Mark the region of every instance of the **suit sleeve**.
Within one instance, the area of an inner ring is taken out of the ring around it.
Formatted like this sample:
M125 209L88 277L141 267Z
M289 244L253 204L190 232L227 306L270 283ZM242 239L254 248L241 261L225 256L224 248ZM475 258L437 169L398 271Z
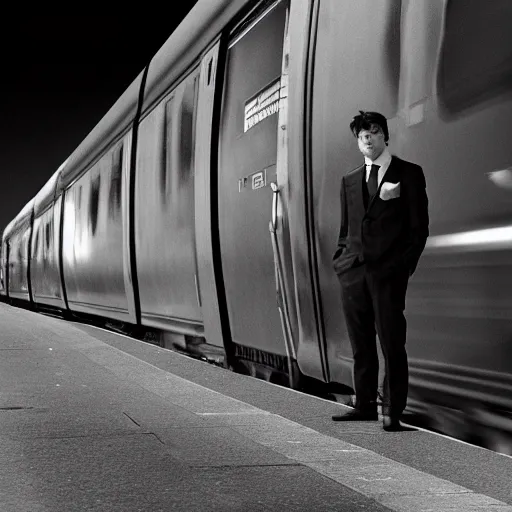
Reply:
M420 257L425 247L429 232L428 196L427 197L425 176L421 167L415 166L409 174L405 189L406 201L408 212L409 226L409 233L407 249L404 255L405 263L409 270L410 276L414 273Z
M346 246L346 242L348 231L348 216L346 196L345 183L345 178L343 177L341 182L340 193L341 219L340 224L340 228L338 238L337 248L335 252L333 258L334 262L342 253Z

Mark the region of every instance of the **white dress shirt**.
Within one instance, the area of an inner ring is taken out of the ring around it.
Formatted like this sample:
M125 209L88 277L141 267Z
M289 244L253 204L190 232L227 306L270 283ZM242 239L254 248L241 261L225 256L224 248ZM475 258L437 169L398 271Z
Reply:
M366 167L366 181L368 182L370 174L372 163L381 167L378 170L377 187L379 186L391 162L391 155L386 147L376 160L374 161L365 156L364 158Z

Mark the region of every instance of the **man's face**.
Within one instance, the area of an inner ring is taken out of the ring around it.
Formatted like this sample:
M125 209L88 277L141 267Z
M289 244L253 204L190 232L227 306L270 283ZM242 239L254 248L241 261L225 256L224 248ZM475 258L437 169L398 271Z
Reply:
M386 147L384 134L378 124L371 124L369 130L361 130L358 135L358 145L362 154L372 160L372 161L379 157L385 148Z

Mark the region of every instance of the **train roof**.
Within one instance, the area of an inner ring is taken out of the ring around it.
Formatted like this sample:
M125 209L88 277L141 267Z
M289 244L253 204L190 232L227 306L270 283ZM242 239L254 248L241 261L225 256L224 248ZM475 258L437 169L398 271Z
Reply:
M3 242L8 238L12 231L12 228L14 224L14 219L12 219L7 225L4 229L2 236L2 242Z
M255 0L199 0L152 59L149 66L145 89L144 108L148 107L176 82L199 58L202 53L236 14L247 5L256 4ZM59 176L57 194L79 177L117 137L131 125L136 114L140 87L143 77L144 69L136 78L105 115L69 157Z
M53 201L55 197L56 191L57 182L61 172L65 165L67 161L67 159L54 173L51 177L43 186L35 196L34 199L34 212L36 216L40 213L44 211Z
M137 102L143 73L142 71L133 82L82 142L68 158L59 175L57 187L57 195L78 177L122 132L128 128L133 121L137 108Z
M12 231L30 217L33 207L35 215L36 215L44 210L47 206L51 204L55 197L57 181L61 171L66 162L64 162L38 192L7 225L4 229L2 236L2 241L12 233Z
M16 231L19 228L28 221L30 220L33 210L35 199L33 196L26 204L11 222L12 224L10 232L7 234L9 235Z

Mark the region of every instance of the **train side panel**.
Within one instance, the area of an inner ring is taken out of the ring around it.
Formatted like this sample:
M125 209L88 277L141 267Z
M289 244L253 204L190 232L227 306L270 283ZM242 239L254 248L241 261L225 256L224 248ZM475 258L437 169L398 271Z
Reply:
M128 157L128 153L124 148L124 141L120 141L103 154L101 158L84 174L65 190L64 199L63 252L63 271L69 307L71 311L99 315L109 318L128 321L133 319L129 306L125 286L123 248L123 225L122 204L123 192L126 185L123 176L124 160Z
M36 306L46 306L56 308L61 311L65 309L64 292L62 288L60 258L61 219L62 205L62 197L56 198L56 186L62 170L66 163L65 161L43 186L34 198L34 221L31 244L31 270L30 275L33 299Z
M5 277L5 270L4 272L5 264L5 258L4 253L6 250L6 246L3 241L2 237L2 242L0 248L0 296L5 296L6 294Z
M65 309L60 272L59 257L61 198L58 200L35 218L33 227L31 261L31 282L34 304L39 305L52 306L61 309Z
M12 219L3 231L2 236L1 242L0 261L0 296L7 297L8 291L8 267L7 269L9 254L9 236L12 230L12 226L14 222L14 219Z
M7 293L11 298L32 302L30 280L30 261L31 239L33 223L34 209L34 199L32 197L13 220L11 226L10 231L6 236L6 241L9 247L7 265L7 278L8 286Z
M28 274L29 264L29 244L31 233L31 226L28 220L13 230L9 240L9 255L8 270L9 274L8 283L8 294L10 298L26 301L30 301Z
M195 240L194 173L195 125L197 101L198 69L196 69L168 94L140 123L135 176L135 244L142 323L148 325L184 333L202 335L203 331L198 282Z

